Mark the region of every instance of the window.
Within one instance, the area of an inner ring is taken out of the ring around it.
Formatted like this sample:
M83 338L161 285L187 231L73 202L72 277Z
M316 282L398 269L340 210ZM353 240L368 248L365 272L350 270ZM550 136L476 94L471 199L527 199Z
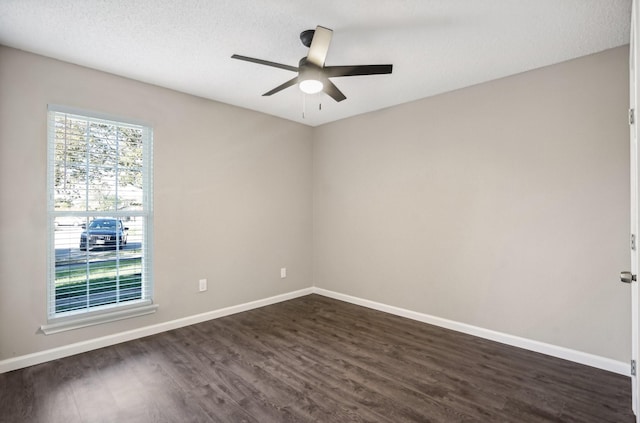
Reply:
M50 240L49 249L50 265L48 283L48 315L50 323L62 318L75 317L63 321L93 318L92 322L108 321L129 316L123 310L138 310L152 304L151 262L152 200L152 131L150 127L129 122L117 121L56 106L49 106L48 119L48 211ZM45 333L53 332L56 325L46 325L42 328Z

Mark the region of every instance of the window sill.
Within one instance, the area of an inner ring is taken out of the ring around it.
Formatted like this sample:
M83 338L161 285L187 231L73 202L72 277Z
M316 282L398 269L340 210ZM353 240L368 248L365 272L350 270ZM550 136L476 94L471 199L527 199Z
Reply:
M57 321L53 320L47 324L40 326L40 331L46 335L58 333L101 324L145 315L155 313L159 306L156 304L145 304L136 307L124 309L120 309L89 316L83 315L71 317L61 318Z

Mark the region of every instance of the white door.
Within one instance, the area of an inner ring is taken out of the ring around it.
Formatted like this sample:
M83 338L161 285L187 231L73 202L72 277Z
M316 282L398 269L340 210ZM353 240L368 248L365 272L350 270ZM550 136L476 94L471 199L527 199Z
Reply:
M638 314L639 302L639 296L638 282L634 280L638 274L639 253L638 240L639 217L638 202L639 198L638 185L638 125L635 121L638 88L636 58L638 57L637 50L639 45L637 28L638 0L633 0L632 7L632 12L630 46L630 156L630 182L631 188L630 192L631 232L631 273L623 276L623 281L631 283L631 292L632 344L632 407L636 417L636 421L640 423L639 392L639 379L636 375L637 371L634 371L635 363L639 363L639 342L640 338Z

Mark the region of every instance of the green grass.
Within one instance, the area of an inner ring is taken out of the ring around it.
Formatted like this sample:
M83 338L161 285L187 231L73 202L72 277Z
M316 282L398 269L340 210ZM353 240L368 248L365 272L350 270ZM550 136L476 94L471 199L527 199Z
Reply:
M86 283L88 278L91 284L91 282L106 278L111 279L115 279L118 274L117 268L117 264L115 260L110 260L88 264L89 277L87 278L87 265L76 265L60 269L56 269L56 276L55 281L56 289L65 285L71 284ZM120 260L119 270L119 274L121 278L141 272L141 258Z
M100 305L137 299L141 298L142 275L141 258L120 260L119 270L115 260L112 260L90 264L88 270L86 265L78 265L62 269L56 270L56 313ZM86 303L91 300L91 304Z

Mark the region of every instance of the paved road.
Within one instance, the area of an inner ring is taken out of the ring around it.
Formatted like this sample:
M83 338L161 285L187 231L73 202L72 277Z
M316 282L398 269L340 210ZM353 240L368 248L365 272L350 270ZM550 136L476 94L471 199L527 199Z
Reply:
M86 262L88 256L90 262L99 261L115 260L117 251L115 247L105 247L95 248L88 251L80 251L79 246L80 234L83 232L82 228L74 227L61 227L63 228L55 231L55 251L56 267L61 266L65 266ZM128 239L128 243L120 248L120 258L123 259L141 257L142 240L131 236Z
M91 262L98 261L116 260L117 250L113 247L96 248L88 251L82 251L77 247L73 248L56 248L55 252L56 258L56 267L61 266L66 266L81 263L86 263L87 257ZM130 243L120 248L120 260L142 257L142 243Z

